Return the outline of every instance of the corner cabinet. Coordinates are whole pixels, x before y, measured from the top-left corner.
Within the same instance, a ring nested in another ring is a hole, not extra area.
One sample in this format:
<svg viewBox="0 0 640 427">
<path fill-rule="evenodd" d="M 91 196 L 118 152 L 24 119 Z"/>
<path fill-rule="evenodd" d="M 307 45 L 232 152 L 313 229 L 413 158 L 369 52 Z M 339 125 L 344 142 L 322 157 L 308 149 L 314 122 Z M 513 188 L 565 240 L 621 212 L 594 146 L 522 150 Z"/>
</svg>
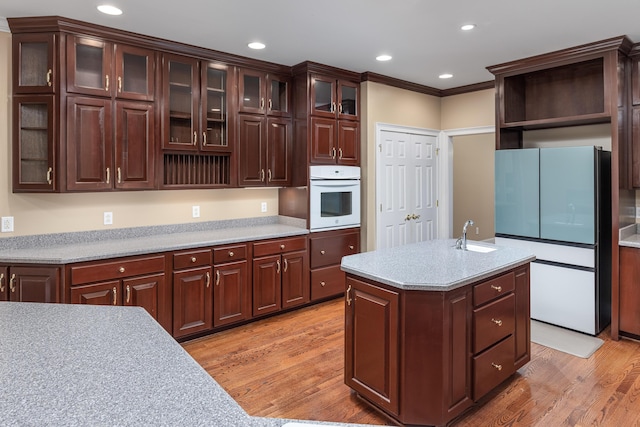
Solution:
<svg viewBox="0 0 640 427">
<path fill-rule="evenodd" d="M 493 277 L 449 291 L 431 291 L 403 290 L 350 274 L 346 277 L 345 312 L 345 383 L 370 403 L 404 425 L 446 425 L 473 405 L 530 360 L 529 289 L 529 265 L 527 264 Z"/>
</svg>

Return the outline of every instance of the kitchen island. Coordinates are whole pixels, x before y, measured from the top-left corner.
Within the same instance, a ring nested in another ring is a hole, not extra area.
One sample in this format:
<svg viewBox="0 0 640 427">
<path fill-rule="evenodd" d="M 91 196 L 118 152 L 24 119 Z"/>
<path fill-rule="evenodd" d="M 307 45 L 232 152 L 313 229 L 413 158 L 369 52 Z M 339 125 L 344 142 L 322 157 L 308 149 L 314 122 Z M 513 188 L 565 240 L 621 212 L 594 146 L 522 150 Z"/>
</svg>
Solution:
<svg viewBox="0 0 640 427">
<path fill-rule="evenodd" d="M 347 274 L 345 325 L 345 382 L 363 399 L 404 425 L 445 425 L 471 407 L 530 360 L 529 264 L 536 257 L 527 251 L 477 242 L 468 242 L 468 250 L 455 249 L 455 240 L 434 240 L 426 242 L 343 257 L 341 267 Z"/>
</svg>

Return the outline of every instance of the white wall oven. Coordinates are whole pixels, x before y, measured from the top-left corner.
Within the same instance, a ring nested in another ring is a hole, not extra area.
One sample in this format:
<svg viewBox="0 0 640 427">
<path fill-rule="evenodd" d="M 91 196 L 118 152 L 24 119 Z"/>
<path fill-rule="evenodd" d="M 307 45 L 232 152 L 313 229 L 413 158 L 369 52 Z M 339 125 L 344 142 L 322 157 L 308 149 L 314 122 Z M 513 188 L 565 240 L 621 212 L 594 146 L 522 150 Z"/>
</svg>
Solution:
<svg viewBox="0 0 640 427">
<path fill-rule="evenodd" d="M 360 202 L 361 198 L 360 183 L 360 168 L 353 166 L 310 166 L 310 231 L 319 231 L 360 226 Z"/>
</svg>

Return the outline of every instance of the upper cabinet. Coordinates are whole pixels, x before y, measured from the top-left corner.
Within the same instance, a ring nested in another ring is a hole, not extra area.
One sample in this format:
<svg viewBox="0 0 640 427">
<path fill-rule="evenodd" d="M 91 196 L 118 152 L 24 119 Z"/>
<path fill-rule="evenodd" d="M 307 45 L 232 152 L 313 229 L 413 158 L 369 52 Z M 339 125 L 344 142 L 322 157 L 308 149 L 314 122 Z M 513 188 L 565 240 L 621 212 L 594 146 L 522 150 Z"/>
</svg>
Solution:
<svg viewBox="0 0 640 427">
<path fill-rule="evenodd" d="M 339 79 L 333 77 L 314 74 L 311 78 L 311 99 L 310 106 L 312 115 L 321 117 L 358 120 L 359 116 L 359 82 L 348 81 Z"/>
<path fill-rule="evenodd" d="M 15 94 L 54 93 L 56 89 L 54 82 L 57 78 L 58 68 L 56 65 L 56 56 L 58 35 L 50 33 L 36 33 L 32 34 L 19 34 L 13 36 L 13 85 Z"/>
<path fill-rule="evenodd" d="M 238 100 L 239 112 L 259 114 L 265 114 L 273 116 L 283 116 L 287 117 L 291 116 L 291 78 L 287 76 L 242 68 L 238 72 Z"/>
</svg>

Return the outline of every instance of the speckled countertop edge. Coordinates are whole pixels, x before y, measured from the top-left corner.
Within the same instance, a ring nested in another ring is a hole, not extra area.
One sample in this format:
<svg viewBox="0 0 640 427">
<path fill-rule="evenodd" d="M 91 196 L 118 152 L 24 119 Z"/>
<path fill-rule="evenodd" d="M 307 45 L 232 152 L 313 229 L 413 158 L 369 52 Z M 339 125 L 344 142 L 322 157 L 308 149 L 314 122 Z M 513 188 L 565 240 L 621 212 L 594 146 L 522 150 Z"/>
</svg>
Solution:
<svg viewBox="0 0 640 427">
<path fill-rule="evenodd" d="M 638 231 L 638 224 L 633 224 L 622 228 L 619 231 L 619 246 L 632 247 L 636 248 L 640 248 L 640 235 Z"/>
<path fill-rule="evenodd" d="M 281 237 L 286 237 L 309 234 L 304 220 L 279 216 L 231 220 L 160 226 L 39 235 L 0 239 L 0 262 L 7 263 L 67 264 L 71 263 L 194 248 Z"/>
<path fill-rule="evenodd" d="M 468 242 L 475 245 L 494 248 L 494 252 L 484 253 L 458 250 L 454 249 L 455 239 L 442 239 L 423 242 L 399 247 L 347 256 L 342 259 L 341 267 L 343 271 L 398 288 L 406 290 L 447 291 L 484 279 L 535 260 L 535 255 L 525 250 L 495 245 L 483 242 Z"/>
</svg>

